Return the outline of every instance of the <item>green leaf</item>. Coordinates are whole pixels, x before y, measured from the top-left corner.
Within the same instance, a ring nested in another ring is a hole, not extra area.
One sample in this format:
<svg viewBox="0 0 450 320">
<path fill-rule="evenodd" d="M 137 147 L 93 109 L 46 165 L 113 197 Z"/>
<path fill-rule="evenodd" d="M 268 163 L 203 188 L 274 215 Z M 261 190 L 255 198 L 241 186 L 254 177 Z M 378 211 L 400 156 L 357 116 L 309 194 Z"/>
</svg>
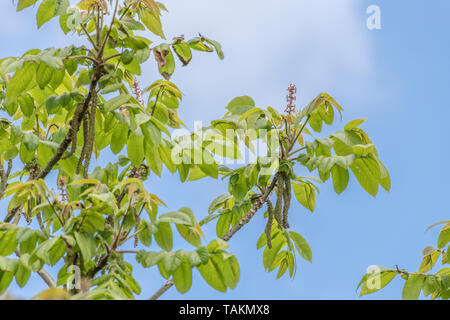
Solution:
<svg viewBox="0 0 450 320">
<path fill-rule="evenodd" d="M 375 152 L 375 146 L 372 144 L 365 145 L 361 144 L 357 144 L 359 145 L 353 145 L 352 148 L 353 153 L 359 156 L 365 156 L 371 153 Z"/>
<path fill-rule="evenodd" d="M 240 269 L 239 264 L 235 256 L 233 256 L 226 258 L 223 262 L 223 267 L 224 281 L 227 286 L 232 289 L 234 289 L 237 285 L 239 281 L 240 277 Z"/>
<path fill-rule="evenodd" d="M 20 260 L 19 263 L 19 264 L 15 274 L 15 278 L 18 285 L 22 288 L 25 286 L 29 279 L 31 274 L 31 270 L 26 267 Z"/>
<path fill-rule="evenodd" d="M 133 165 L 137 167 L 139 167 L 142 163 L 144 159 L 144 138 L 142 137 L 138 137 L 134 132 L 130 132 L 127 143 L 127 149 L 128 157 Z"/>
<path fill-rule="evenodd" d="M 422 253 L 423 254 L 423 258 L 421 263 L 419 267 L 419 272 L 423 273 L 427 272 L 432 269 L 435 264 L 437 261 L 441 253 L 441 251 L 430 246 L 426 246 L 428 247 L 425 247 Z"/>
<path fill-rule="evenodd" d="M 43 1 L 39 7 L 36 17 L 38 29 L 44 24 L 50 20 L 54 15 L 56 7 L 56 0 L 43 0 Z"/>
<path fill-rule="evenodd" d="M 211 214 L 224 205 L 224 203 L 232 198 L 232 196 L 231 195 L 227 193 L 228 194 L 222 194 L 215 198 L 210 204 L 208 210 L 208 214 Z"/>
<path fill-rule="evenodd" d="M 54 70 L 53 69 L 43 62 L 41 62 L 37 68 L 36 73 L 36 81 L 38 85 L 41 89 L 44 89 L 50 82 L 52 78 Z"/>
<path fill-rule="evenodd" d="M 165 39 L 164 33 L 162 27 L 160 18 L 159 13 L 155 13 L 145 8 L 139 8 L 138 10 L 138 14 L 140 19 L 148 29 L 150 31 L 164 39 Z"/>
<path fill-rule="evenodd" d="M 320 133 L 322 129 L 323 123 L 323 121 L 319 113 L 317 112 L 313 112 L 308 122 L 308 123 L 313 130 Z"/>
<path fill-rule="evenodd" d="M 165 253 L 163 252 L 147 252 L 143 250 L 140 250 L 136 255 L 136 261 L 140 263 L 144 268 L 148 268 L 152 266 L 157 265 L 163 257 Z"/>
<path fill-rule="evenodd" d="M 35 109 L 34 100 L 32 96 L 28 93 L 25 93 L 18 97 L 18 102 L 22 111 L 22 112 L 26 117 L 30 117 Z"/>
<path fill-rule="evenodd" d="M 121 59 L 124 65 L 127 65 L 131 63 L 134 57 L 133 53 L 129 50 L 127 49 L 128 50 L 124 50 L 121 55 Z"/>
<path fill-rule="evenodd" d="M 217 54 L 222 61 L 224 58 L 224 54 L 222 50 L 222 46 L 217 41 L 203 37 L 206 43 L 207 43 L 211 45 L 215 48 Z"/>
<path fill-rule="evenodd" d="M 143 230 L 139 232 L 138 236 L 139 240 L 142 244 L 146 246 L 150 246 L 152 241 L 152 231 L 149 223 L 145 220 L 141 220 L 141 228 L 143 228 Z"/>
<path fill-rule="evenodd" d="M 172 53 L 168 44 L 163 43 L 153 49 L 155 58 L 158 64 L 159 71 L 162 76 L 167 80 L 169 80 L 175 69 L 175 61 Z"/>
<path fill-rule="evenodd" d="M 363 142 L 361 139 L 355 132 L 351 131 L 346 131 L 342 130 L 330 135 L 333 137 L 339 140 L 346 145 L 351 147 L 354 145 L 363 144 Z"/>
<path fill-rule="evenodd" d="M 50 95 L 52 96 L 48 97 L 45 103 L 46 109 L 48 114 L 56 114 L 60 110 L 60 106 L 58 96 L 56 95 Z"/>
<path fill-rule="evenodd" d="M 201 245 L 201 236 L 197 228 L 193 227 L 189 227 L 185 225 L 183 225 L 177 224 L 176 227 L 181 236 L 189 243 L 196 247 L 200 247 Z"/>
<path fill-rule="evenodd" d="M 172 250 L 173 242 L 173 235 L 170 223 L 166 222 L 161 222 L 158 227 L 158 231 L 154 234 L 155 239 L 158 245 L 163 249 L 167 251 L 171 251 Z"/>
<path fill-rule="evenodd" d="M 36 150 L 39 144 L 39 138 L 34 134 L 30 132 L 27 132 L 23 137 L 23 142 L 27 149 L 31 151 L 32 151 Z"/>
<path fill-rule="evenodd" d="M 121 83 L 114 83 L 116 84 L 111 84 L 104 87 L 101 92 L 103 94 L 105 94 L 113 92 L 120 90 L 123 86 L 123 84 Z"/>
<path fill-rule="evenodd" d="M 280 263 L 280 264 L 277 274 L 277 279 L 278 279 L 287 271 L 287 267 L 288 267 L 287 261 L 286 259 L 282 259 Z"/>
<path fill-rule="evenodd" d="M 380 173 L 380 178 L 379 182 L 382 187 L 387 191 L 389 192 L 391 187 L 391 183 L 390 176 L 386 168 L 383 163 L 379 160 L 378 161 Z"/>
<path fill-rule="evenodd" d="M 49 250 L 49 261 L 52 266 L 56 264 L 65 254 L 67 249 L 63 239 L 59 238 L 58 238 Z M 95 246 L 94 248 L 94 253 L 95 251 Z"/>
<path fill-rule="evenodd" d="M 310 183 L 308 183 L 301 181 L 293 181 L 292 186 L 293 186 L 294 194 L 298 202 L 307 209 L 313 212 L 315 207 L 315 193 L 314 189 Z"/>
<path fill-rule="evenodd" d="M 114 154 L 118 154 L 123 148 L 127 142 L 128 140 L 128 135 L 129 129 L 127 125 L 119 122 L 114 128 L 112 134 L 110 146 L 111 150 Z"/>
<path fill-rule="evenodd" d="M 77 243 L 79 247 L 85 264 L 90 262 L 91 258 L 95 256 L 96 254 L 96 242 L 94 237 L 92 234 L 75 232 L 74 235 Z"/>
<path fill-rule="evenodd" d="M 218 237 L 222 237 L 227 233 L 230 228 L 230 227 L 232 220 L 232 216 L 231 211 L 230 213 L 222 214 L 219 218 L 216 224 L 216 234 Z"/>
<path fill-rule="evenodd" d="M 147 61 L 149 58 L 151 54 L 151 52 L 149 48 L 144 48 L 136 50 L 136 58 L 138 63 L 141 64 Z"/>
<path fill-rule="evenodd" d="M 5 232 L 3 234 L 0 238 L 0 256 L 7 256 L 11 254 L 15 251 L 17 247 L 16 234 L 18 230 L 18 228 L 13 228 L 15 229 L 8 230 Z"/>
<path fill-rule="evenodd" d="M 192 53 L 190 48 L 188 44 L 184 41 L 176 41 L 172 46 L 176 54 L 184 66 L 188 64 L 191 61 L 192 57 Z"/>
<path fill-rule="evenodd" d="M 221 292 L 226 292 L 227 288 L 226 284 L 224 282 L 223 277 L 219 270 L 219 268 L 215 262 L 210 258 L 207 262 L 200 265 L 197 268 L 199 271 L 204 280 L 212 287 L 217 290 Z"/>
<path fill-rule="evenodd" d="M 201 163 L 199 164 L 198 165 L 201 170 L 202 171 L 207 175 L 215 179 L 219 178 L 218 177 L 219 170 L 218 169 L 218 165 L 210 153 L 206 150 L 202 150 L 203 157 Z"/>
<path fill-rule="evenodd" d="M 59 16 L 64 15 L 66 14 L 67 10 L 70 6 L 70 0 L 56 0 L 55 16 Z"/>
<path fill-rule="evenodd" d="M 39 0 L 19 0 L 18 3 L 16 11 L 18 12 L 36 3 Z"/>
<path fill-rule="evenodd" d="M 151 170 L 157 174 L 159 176 L 161 175 L 162 169 L 162 162 L 161 157 L 159 153 L 159 149 L 155 147 L 148 143 L 145 143 L 145 156 L 147 163 Z"/>
<path fill-rule="evenodd" d="M 349 179 L 349 175 L 348 170 L 338 165 L 334 165 L 331 171 L 332 179 L 333 181 L 333 185 L 334 189 L 337 194 L 341 194 L 346 188 L 348 184 Z"/>
<path fill-rule="evenodd" d="M 20 230 L 17 235 L 17 240 L 20 245 L 20 252 L 23 257 L 23 254 L 30 253 L 34 250 L 36 246 L 37 238 L 36 234 L 33 230 L 27 229 L 28 231 L 24 234 L 21 236 L 19 236 L 20 232 Z"/>
<path fill-rule="evenodd" d="M 29 150 L 25 145 L 23 142 L 20 145 L 19 152 L 19 156 L 22 163 L 26 163 L 30 162 L 33 158 L 34 156 L 34 152 Z"/>
<path fill-rule="evenodd" d="M 128 102 L 131 98 L 131 95 L 127 94 L 122 94 L 118 96 L 113 98 L 105 103 L 104 106 L 105 110 L 108 112 L 110 112 L 122 106 Z"/>
<path fill-rule="evenodd" d="M 266 246 L 263 253 L 263 264 L 266 270 L 271 271 L 277 267 L 276 260 L 276 258 L 279 252 L 287 243 L 284 237 L 280 235 L 272 238 L 272 249 L 267 246 Z"/>
<path fill-rule="evenodd" d="M 36 64 L 26 63 L 24 67 L 16 72 L 12 77 L 7 86 L 6 93 L 6 102 L 11 103 L 26 90 L 32 87 L 32 83 L 35 77 L 36 71 Z"/>
<path fill-rule="evenodd" d="M 196 37 L 187 42 L 190 47 L 194 50 L 206 52 L 213 52 L 213 48 L 207 45 L 203 42 L 204 38 Z"/>
<path fill-rule="evenodd" d="M 18 267 L 18 260 L 14 259 L 7 258 L 2 256 L 0 256 L 0 271 L 7 272 L 15 273 Z"/>
<path fill-rule="evenodd" d="M 178 251 L 176 252 L 168 252 L 164 254 L 162 259 L 161 262 L 164 269 L 168 274 L 172 275 L 180 266 L 182 262 L 182 251 Z"/>
<path fill-rule="evenodd" d="M 344 129 L 349 131 L 360 126 L 360 125 L 366 121 L 367 121 L 367 118 L 364 118 L 360 119 L 356 119 L 351 121 L 347 124 L 344 127 Z"/>
<path fill-rule="evenodd" d="M 309 245 L 303 237 L 299 234 L 293 231 L 289 231 L 289 235 L 293 241 L 296 248 L 299 254 L 306 260 L 312 263 L 312 253 L 311 249 Z"/>
<path fill-rule="evenodd" d="M 372 172 L 369 167 L 367 160 L 367 158 L 360 158 L 355 161 L 350 167 L 353 173 L 362 187 L 371 195 L 374 197 L 377 195 L 378 189 L 378 179 L 373 176 Z"/>
<path fill-rule="evenodd" d="M 407 300 L 417 300 L 419 296 L 426 277 L 424 275 L 410 274 L 410 275 L 403 288 L 402 293 L 402 299 Z"/>
<path fill-rule="evenodd" d="M 361 296 L 373 293 L 383 288 L 392 281 L 392 279 L 396 276 L 397 272 L 396 270 L 390 270 L 383 267 L 378 267 L 380 271 L 367 274 L 365 275 L 358 286 L 362 285 L 360 296 Z"/>
<path fill-rule="evenodd" d="M 220 238 L 218 238 L 213 240 L 208 244 L 207 248 L 209 253 L 210 252 L 219 251 L 227 249 L 229 246 L 229 244 L 227 242 Z"/>
<path fill-rule="evenodd" d="M 1 272 L 0 270 L 0 295 L 3 295 L 6 290 L 9 286 L 14 277 L 14 273 L 12 272 Z"/>
<path fill-rule="evenodd" d="M 438 242 L 437 244 L 438 248 L 443 248 L 446 244 L 450 242 L 450 224 L 446 224 L 448 225 L 444 226 L 439 235 Z"/>
<path fill-rule="evenodd" d="M 189 261 L 186 257 L 183 257 L 181 265 L 178 268 L 173 274 L 173 278 L 176 289 L 182 294 L 187 292 L 190 288 L 192 284 L 192 268 Z"/>
<path fill-rule="evenodd" d="M 233 114 L 241 115 L 253 108 L 255 107 L 255 103 L 254 101 L 251 97 L 247 96 L 241 96 L 235 98 L 231 101 L 229 103 L 226 108 L 228 110 Z"/>
<path fill-rule="evenodd" d="M 162 222 L 174 223 L 176 224 L 187 225 L 191 225 L 192 223 L 190 217 L 186 213 L 179 211 L 173 211 L 175 212 L 170 212 L 160 215 L 158 220 Z"/>
</svg>

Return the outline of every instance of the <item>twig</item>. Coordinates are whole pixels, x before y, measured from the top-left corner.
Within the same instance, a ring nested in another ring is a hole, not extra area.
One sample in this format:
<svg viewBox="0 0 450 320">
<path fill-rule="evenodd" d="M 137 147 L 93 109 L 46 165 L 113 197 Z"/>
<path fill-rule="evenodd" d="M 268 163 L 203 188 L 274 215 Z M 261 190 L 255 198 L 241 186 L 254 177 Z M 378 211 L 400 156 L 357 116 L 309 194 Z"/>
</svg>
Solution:
<svg viewBox="0 0 450 320">
<path fill-rule="evenodd" d="M 93 45 L 94 49 L 98 51 L 98 47 L 95 42 L 90 35 L 83 24 L 79 24 L 81 25 L 81 27 L 86 34 L 91 44 Z"/>
<path fill-rule="evenodd" d="M 121 254 L 125 253 L 136 254 L 138 253 L 138 251 L 132 250 L 117 250 L 116 252 Z"/>
<path fill-rule="evenodd" d="M 121 55 L 121 53 L 116 53 L 118 54 L 115 54 L 105 58 L 104 59 L 105 62 L 116 57 L 122 56 Z"/>
<path fill-rule="evenodd" d="M 99 52 L 99 56 L 101 56 L 103 53 L 107 42 L 111 33 L 114 22 L 118 7 L 119 1 L 120 0 L 116 0 L 115 7 L 112 17 L 111 23 L 109 28 L 102 45 L 100 48 Z"/>
<path fill-rule="evenodd" d="M 173 279 L 169 279 L 165 284 L 152 295 L 149 299 L 150 300 L 156 300 L 169 289 L 174 285 L 174 283 Z"/>
<path fill-rule="evenodd" d="M 57 285 L 55 281 L 47 271 L 43 269 L 42 269 L 37 272 L 38 274 L 50 288 L 58 286 Z"/>
<path fill-rule="evenodd" d="M 301 151 L 307 148 L 305 147 L 307 146 L 297 149 L 296 150 L 289 153 L 288 153 L 287 157 L 290 157 L 296 153 Z"/>
<path fill-rule="evenodd" d="M 90 60 L 97 65 L 99 65 L 100 64 L 98 60 L 92 57 L 83 55 L 78 55 L 74 56 L 70 56 L 65 59 L 86 59 Z"/>
<path fill-rule="evenodd" d="M 311 116 L 310 113 L 305 120 L 305 121 L 299 131 L 295 137 L 291 146 L 288 150 L 288 152 L 292 149 L 295 144 L 295 143 L 302 132 L 303 131 Z"/>
</svg>

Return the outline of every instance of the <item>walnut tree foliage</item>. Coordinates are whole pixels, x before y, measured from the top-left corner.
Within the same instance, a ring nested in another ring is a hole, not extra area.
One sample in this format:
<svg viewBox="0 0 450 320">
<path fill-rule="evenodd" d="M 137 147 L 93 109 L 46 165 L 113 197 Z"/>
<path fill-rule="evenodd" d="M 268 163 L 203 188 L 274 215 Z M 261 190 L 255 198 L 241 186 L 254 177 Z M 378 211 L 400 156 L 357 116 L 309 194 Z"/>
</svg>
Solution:
<svg viewBox="0 0 450 320">
<path fill-rule="evenodd" d="M 164 5 L 153 0 L 83 0 L 73 7 L 68 0 L 17 0 L 17 11 L 32 7 L 37 9 L 36 20 L 38 28 L 52 19 L 58 19 L 62 32 L 79 34 L 87 45 L 73 45 L 63 48 L 32 49 L 20 56 L 0 59 L 0 101 L 2 115 L 0 133 L 0 197 L 9 201 L 0 225 L 0 295 L 6 291 L 14 279 L 20 287 L 25 286 L 32 272 L 37 272 L 50 288 L 37 295 L 43 299 L 58 297 L 76 299 L 132 299 L 141 293 L 139 279 L 135 279 L 130 261 L 135 259 L 143 268 L 156 268 L 167 283 L 150 298 L 156 299 L 173 285 L 183 294 L 192 286 L 192 273 L 195 268 L 210 286 L 222 292 L 236 288 L 241 270 L 236 257 L 227 251 L 228 242 L 260 209 L 264 209 L 267 225 L 255 239 L 257 249 L 263 249 L 263 263 L 266 270 L 277 271 L 277 278 L 284 275 L 295 276 L 298 257 L 312 263 L 312 252 L 306 240 L 289 226 L 290 204 L 295 199 L 307 210 L 313 212 L 316 206 L 317 185 L 330 179 L 337 194 L 345 191 L 351 172 L 367 193 L 375 197 L 380 187 L 390 190 L 390 177 L 374 145 L 360 126 L 366 119 L 352 120 L 341 130 L 322 138 L 315 138 L 312 132 L 321 133 L 324 124 L 331 125 L 343 109 L 328 93 L 320 93 L 304 108 L 295 110 L 295 87 L 289 87 L 288 104 L 283 114 L 272 108 L 257 107 L 252 98 L 245 96 L 235 98 L 228 104 L 226 114 L 195 133 L 173 138 L 172 131 L 185 125 L 176 114 L 183 96 L 181 91 L 170 79 L 177 64 L 188 66 L 195 52 L 216 52 L 220 59 L 224 58 L 220 43 L 201 35 L 186 41 L 182 35 L 167 41 L 161 23 L 161 13 L 167 10 Z M 163 167 L 186 183 L 207 177 L 228 180 L 228 189 L 222 195 L 214 195 L 207 214 L 194 213 L 187 207 L 169 211 L 158 196 L 147 191 L 152 175 L 161 175 Z M 267 154 L 257 156 L 256 161 L 232 168 L 218 163 L 217 158 L 241 159 L 240 144 L 252 151 L 257 140 L 265 143 Z M 146 61 L 156 64 L 161 77 L 140 90 L 136 77 L 146 72 Z M 96 159 L 106 152 L 115 155 L 105 167 L 93 167 L 93 155 Z M 178 232 L 187 243 L 183 248 L 173 248 L 173 232 Z M 201 229 L 214 226 L 218 238 L 207 240 Z M 80 286 L 72 285 L 75 266 L 81 272 Z M 51 274 L 46 270 L 58 264 L 59 272 Z M 317 172 L 319 177 L 310 176 L 308 172 Z"/>
<path fill-rule="evenodd" d="M 422 258 L 417 272 L 409 272 L 396 266 L 395 270 L 380 266 L 374 268 L 364 275 L 357 288 L 361 288 L 360 294 L 361 296 L 373 293 L 383 288 L 393 280 L 398 275 L 405 280 L 402 292 L 402 298 L 405 300 L 417 300 L 422 292 L 424 296 L 433 300 L 438 299 L 446 300 L 450 299 L 450 267 L 445 267 L 434 273 L 430 272 L 440 259 L 442 265 L 450 264 L 448 253 L 450 249 L 450 220 L 446 220 L 434 224 L 427 229 L 428 230 L 438 225 L 444 225 L 440 231 L 436 247 L 430 246 L 425 247 L 422 252 Z"/>
</svg>

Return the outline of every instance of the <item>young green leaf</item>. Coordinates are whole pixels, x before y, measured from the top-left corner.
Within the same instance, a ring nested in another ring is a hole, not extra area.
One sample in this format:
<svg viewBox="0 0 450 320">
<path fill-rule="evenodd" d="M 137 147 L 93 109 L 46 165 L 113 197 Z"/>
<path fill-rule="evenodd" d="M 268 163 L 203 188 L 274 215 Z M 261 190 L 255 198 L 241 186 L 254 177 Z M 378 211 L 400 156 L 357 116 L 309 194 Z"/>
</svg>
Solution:
<svg viewBox="0 0 450 320">
<path fill-rule="evenodd" d="M 186 257 L 182 257 L 182 262 L 178 269 L 173 273 L 173 278 L 176 289 L 182 294 L 188 292 L 192 284 L 192 268 L 189 261 Z"/>
<path fill-rule="evenodd" d="M 130 132 L 127 143 L 127 149 L 128 157 L 133 165 L 137 167 L 141 165 L 144 158 L 144 138 L 142 137 L 138 137 L 134 132 Z"/>
<path fill-rule="evenodd" d="M 56 7 L 56 0 L 43 0 L 43 1 L 39 7 L 36 17 L 38 29 L 44 24 L 50 20 L 54 15 Z"/>
<path fill-rule="evenodd" d="M 309 245 L 303 237 L 299 234 L 293 231 L 289 231 L 289 234 L 299 254 L 306 260 L 312 263 L 312 253 L 311 249 Z"/>
<path fill-rule="evenodd" d="M 402 298 L 405 300 L 417 300 L 419 296 L 426 277 L 423 275 L 411 274 L 408 278 L 408 279 L 405 283 L 402 293 Z"/>
</svg>

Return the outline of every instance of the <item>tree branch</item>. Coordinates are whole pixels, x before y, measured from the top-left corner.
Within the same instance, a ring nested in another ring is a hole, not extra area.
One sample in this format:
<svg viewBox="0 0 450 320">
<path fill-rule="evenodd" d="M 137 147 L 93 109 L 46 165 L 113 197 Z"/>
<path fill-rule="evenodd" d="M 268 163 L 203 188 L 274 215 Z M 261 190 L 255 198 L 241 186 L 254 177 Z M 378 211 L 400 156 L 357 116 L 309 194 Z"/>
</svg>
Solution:
<svg viewBox="0 0 450 320">
<path fill-rule="evenodd" d="M 44 179 L 50 172 L 57 163 L 62 157 L 64 153 L 68 148 L 73 138 L 73 135 L 75 135 L 79 129 L 79 125 L 74 125 L 76 126 L 70 128 L 63 141 L 62 141 L 53 157 L 51 158 L 43 170 L 38 173 L 37 176 L 31 175 L 29 176 L 28 180 L 35 180 Z M 85 115 L 87 111 L 89 106 L 98 82 L 101 76 L 101 72 L 99 68 L 94 69 L 94 74 L 93 79 L 91 83 L 89 91 L 82 105 L 78 105 L 82 108 L 76 110 L 72 121 L 79 124 Z M 8 213 L 4 220 L 4 222 L 8 223 L 16 216 L 17 212 L 23 208 L 23 203 L 22 205 L 11 209 Z"/>
<path fill-rule="evenodd" d="M 47 271 L 43 269 L 42 269 L 37 272 L 38 274 L 50 288 L 58 286 L 57 285 L 57 283 L 55 281 Z"/>
<path fill-rule="evenodd" d="M 99 69 L 95 69 L 94 75 L 88 94 L 83 103 L 79 112 L 75 111 L 74 118 L 75 121 L 78 125 L 72 126 L 59 146 L 55 154 L 49 161 L 43 170 L 35 177 L 30 176 L 30 179 L 43 179 L 49 174 L 53 167 L 61 158 L 73 139 L 73 135 L 75 135 L 79 129 L 79 124 L 84 117 L 93 98 L 97 83 L 100 77 L 100 73 Z"/>
<path fill-rule="evenodd" d="M 174 283 L 173 279 L 169 279 L 165 284 L 152 295 L 149 299 L 150 300 L 156 300 L 161 297 L 164 293 L 174 285 Z"/>
<path fill-rule="evenodd" d="M 0 199 L 2 198 L 4 193 L 7 186 L 8 177 L 9 177 L 12 167 L 12 159 L 8 160 L 8 165 L 7 170 L 5 173 L 3 165 L 0 163 L 0 175 L 1 179 L 0 188 Z"/>
</svg>

